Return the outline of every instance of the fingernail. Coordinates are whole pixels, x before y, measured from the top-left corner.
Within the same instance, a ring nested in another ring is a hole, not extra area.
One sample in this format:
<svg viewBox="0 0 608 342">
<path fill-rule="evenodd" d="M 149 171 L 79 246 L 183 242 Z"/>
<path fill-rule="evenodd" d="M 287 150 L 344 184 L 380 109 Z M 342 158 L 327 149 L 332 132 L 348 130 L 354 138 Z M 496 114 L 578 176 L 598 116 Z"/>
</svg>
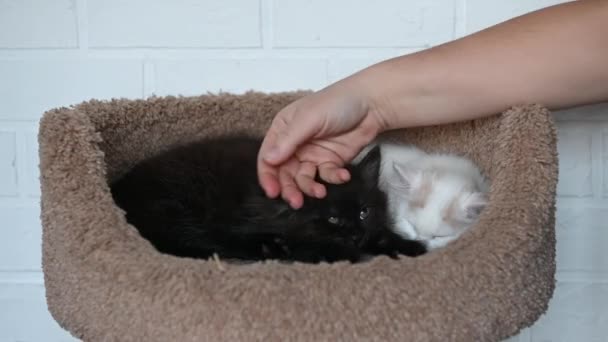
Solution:
<svg viewBox="0 0 608 342">
<path fill-rule="evenodd" d="M 274 189 L 264 189 L 265 193 L 267 197 L 273 199 L 277 197 L 279 193 L 280 192 Z"/>
<path fill-rule="evenodd" d="M 342 170 L 340 173 L 339 177 L 340 177 L 342 181 L 349 181 L 350 179 L 350 173 L 346 170 Z"/>
<path fill-rule="evenodd" d="M 296 210 L 301 208 L 303 204 L 303 198 L 299 197 L 301 196 L 293 195 L 288 201 L 291 207 Z"/>
<path fill-rule="evenodd" d="M 325 192 L 325 187 L 321 185 L 322 186 L 319 186 L 315 187 L 314 191 L 315 195 L 315 197 L 320 198 L 321 198 L 325 197 L 326 193 Z"/>
<path fill-rule="evenodd" d="M 279 159 L 280 153 L 279 149 L 276 147 L 274 147 L 270 149 L 266 155 L 265 159 L 270 162 L 273 162 L 278 160 Z"/>
<path fill-rule="evenodd" d="M 299 202 L 300 201 L 293 200 L 292 199 L 289 203 L 292 208 L 296 210 L 300 209 L 301 205 L 302 206 Z"/>
</svg>

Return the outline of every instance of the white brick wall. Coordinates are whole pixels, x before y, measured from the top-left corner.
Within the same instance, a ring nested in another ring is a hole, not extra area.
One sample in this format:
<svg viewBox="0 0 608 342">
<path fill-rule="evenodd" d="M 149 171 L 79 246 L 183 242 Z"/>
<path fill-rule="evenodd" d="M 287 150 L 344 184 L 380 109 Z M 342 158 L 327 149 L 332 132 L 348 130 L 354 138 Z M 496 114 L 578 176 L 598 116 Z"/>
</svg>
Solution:
<svg viewBox="0 0 608 342">
<path fill-rule="evenodd" d="M 332 0 L 330 7 L 325 0 L 304 1 L 300 0 L 283 0 L 274 2 L 273 20 L 270 24 L 274 33 L 274 45 L 281 48 L 324 47 L 394 47 L 398 46 L 415 47 L 436 44 L 453 38 L 454 14 L 454 1 L 431 0 L 401 1 L 383 1 L 382 6 L 376 2 L 364 0 Z"/>
<path fill-rule="evenodd" d="M 251 88 L 266 91 L 320 88 L 374 62 L 444 42 L 529 11 L 560 2 L 555 0 L 501 1 L 476 0 L 380 1 L 375 4 L 362 0 L 237 0 L 215 1 L 167 0 L 0 0 L 0 228 L 0 341 L 73 341 L 71 337 L 59 328 L 46 311 L 40 266 L 40 225 L 38 217 L 37 121 L 43 111 L 52 107 L 69 105 L 86 99 L 120 97 L 139 98 L 151 95 L 181 94 L 187 95 L 220 90 L 241 92 Z M 560 130 L 560 173 L 558 211 L 558 287 L 549 311 L 537 324 L 511 341 L 605 341 L 608 334 L 608 258 L 605 246 L 608 242 L 608 142 L 608 105 L 597 105 L 556 113 Z"/>
<path fill-rule="evenodd" d="M 260 1 L 243 0 L 199 1 L 180 0 L 171 2 L 164 0 L 89 0 L 87 10 L 89 46 L 94 48 L 133 47 L 152 47 L 156 48 L 177 47 L 193 48 L 198 47 L 260 47 Z"/>
</svg>

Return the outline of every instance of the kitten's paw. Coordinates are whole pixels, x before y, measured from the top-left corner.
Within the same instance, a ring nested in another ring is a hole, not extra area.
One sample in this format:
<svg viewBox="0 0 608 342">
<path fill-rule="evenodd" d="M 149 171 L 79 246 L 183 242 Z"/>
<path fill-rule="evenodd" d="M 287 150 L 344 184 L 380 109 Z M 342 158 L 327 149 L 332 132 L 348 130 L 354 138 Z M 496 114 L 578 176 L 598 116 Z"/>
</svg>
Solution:
<svg viewBox="0 0 608 342">
<path fill-rule="evenodd" d="M 375 243 L 368 246 L 369 253 L 377 255 L 385 255 L 397 260 L 400 255 L 414 257 L 422 255 L 427 253 L 427 247 L 422 243 L 418 241 L 404 239 L 396 235 L 391 235 L 380 238 Z"/>
</svg>

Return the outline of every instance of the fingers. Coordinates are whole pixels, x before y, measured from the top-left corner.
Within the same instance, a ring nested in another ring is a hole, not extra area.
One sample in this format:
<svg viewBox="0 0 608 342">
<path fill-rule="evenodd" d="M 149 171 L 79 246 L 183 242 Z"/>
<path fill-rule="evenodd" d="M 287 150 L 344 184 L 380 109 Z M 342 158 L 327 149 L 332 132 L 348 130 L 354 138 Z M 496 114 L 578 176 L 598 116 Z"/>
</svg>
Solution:
<svg viewBox="0 0 608 342">
<path fill-rule="evenodd" d="M 317 172 L 316 164 L 309 162 L 303 162 L 300 166 L 296 174 L 295 181 L 300 190 L 310 197 L 322 198 L 326 196 L 326 191 L 325 186 L 315 181 L 315 177 Z"/>
<path fill-rule="evenodd" d="M 258 164 L 258 179 L 260 184 L 266 195 L 270 198 L 276 198 L 280 194 L 281 190 L 281 186 L 279 182 L 278 172 L 277 172 L 276 168 L 263 164 L 262 165 Z"/>
<path fill-rule="evenodd" d="M 341 184 L 346 182 L 350 180 L 350 175 L 349 171 L 344 168 L 340 167 L 336 164 L 332 163 L 324 163 L 318 166 L 319 176 L 325 181 L 329 183 L 336 184 Z"/>
<path fill-rule="evenodd" d="M 257 165 L 257 170 L 258 180 L 260 184 L 266 195 L 271 198 L 276 198 L 280 194 L 281 190 L 281 186 L 279 182 L 279 172 L 277 167 L 273 165 L 268 164 L 261 156 L 261 152 L 262 151 L 258 152 Z M 272 142 L 274 135 L 267 135 L 264 141 L 265 144 L 268 141 Z"/>
<path fill-rule="evenodd" d="M 295 159 L 291 159 L 279 168 L 279 181 L 281 189 L 281 195 L 282 199 L 288 203 L 292 208 L 297 209 L 302 207 L 304 198 L 302 193 L 295 181 L 295 177 L 299 168 L 299 162 Z"/>
<path fill-rule="evenodd" d="M 264 138 L 258 154 L 257 168 L 259 183 L 268 197 L 274 198 L 280 194 L 289 202 L 289 200 L 295 201 L 296 205 L 303 202 L 301 191 L 293 188 L 296 168 L 288 172 L 283 164 L 287 162 L 293 155 L 298 146 L 311 137 L 314 133 L 318 131 L 318 123 L 313 120 L 306 115 L 297 115 L 296 111 L 297 105 L 296 101 L 279 112 L 273 120 Z"/>
<path fill-rule="evenodd" d="M 282 198 L 290 204 L 294 208 L 300 208 L 303 204 L 303 193 L 310 197 L 323 198 L 326 196 L 326 187 L 314 180 L 317 172 L 317 166 L 311 162 L 305 162 L 301 163 L 294 158 L 280 168 L 279 175 L 279 180 Z M 347 170 L 332 163 L 326 163 L 319 166 L 318 170 L 322 178 L 327 182 L 335 184 L 340 184 L 350 180 L 350 174 Z"/>
</svg>

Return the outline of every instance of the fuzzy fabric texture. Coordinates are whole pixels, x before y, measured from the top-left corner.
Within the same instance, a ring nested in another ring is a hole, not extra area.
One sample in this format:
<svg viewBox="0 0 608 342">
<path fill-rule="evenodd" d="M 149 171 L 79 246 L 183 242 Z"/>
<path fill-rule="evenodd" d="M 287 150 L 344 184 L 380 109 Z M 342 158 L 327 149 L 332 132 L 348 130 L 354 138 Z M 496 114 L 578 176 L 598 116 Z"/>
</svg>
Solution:
<svg viewBox="0 0 608 342">
<path fill-rule="evenodd" d="M 361 264 L 288 265 L 270 261 L 238 266 L 214 260 L 196 260 L 160 254 L 126 222 L 122 211 L 114 204 L 107 184 L 141 160 L 175 144 L 230 131 L 243 130 L 263 134 L 276 111 L 306 93 L 302 92 L 267 94 L 251 92 L 243 95 L 220 94 L 195 97 L 167 97 L 136 100 L 89 101 L 70 108 L 59 108 L 45 113 L 40 124 L 41 215 L 43 227 L 43 266 L 48 307 L 59 325 L 85 341 L 501 341 L 533 323 L 545 312 L 554 289 L 555 259 L 554 221 L 557 162 L 555 125 L 549 112 L 540 106 L 520 106 L 489 118 L 448 125 L 394 131 L 389 134 L 430 151 L 456 152 L 471 157 L 491 179 L 490 203 L 475 227 L 445 249 L 417 258 L 390 259 L 382 256 Z"/>
</svg>

